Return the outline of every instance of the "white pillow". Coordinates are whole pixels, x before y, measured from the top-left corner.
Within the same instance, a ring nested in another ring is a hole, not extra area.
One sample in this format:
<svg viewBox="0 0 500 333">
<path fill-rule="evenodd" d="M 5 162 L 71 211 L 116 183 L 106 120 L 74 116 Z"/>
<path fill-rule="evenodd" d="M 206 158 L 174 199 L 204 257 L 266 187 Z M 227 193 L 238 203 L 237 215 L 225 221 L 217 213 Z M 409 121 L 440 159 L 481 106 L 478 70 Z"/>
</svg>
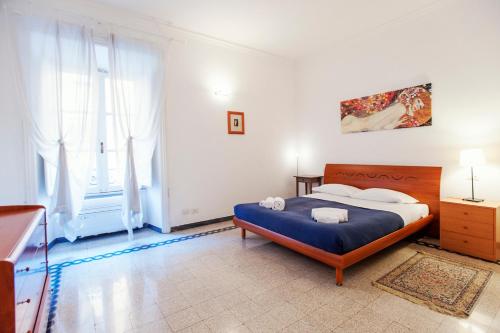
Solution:
<svg viewBox="0 0 500 333">
<path fill-rule="evenodd" d="M 325 184 L 318 187 L 316 187 L 312 188 L 312 192 L 315 193 L 326 193 L 340 196 L 344 196 L 348 197 L 362 190 L 359 189 L 359 188 L 347 185 L 341 184 Z"/>
<path fill-rule="evenodd" d="M 370 188 L 368 189 L 362 190 L 351 195 L 352 198 L 359 199 L 375 201 L 393 203 L 400 203 L 411 204 L 418 203 L 418 200 L 404 193 L 397 191 L 388 189 L 378 188 Z"/>
</svg>

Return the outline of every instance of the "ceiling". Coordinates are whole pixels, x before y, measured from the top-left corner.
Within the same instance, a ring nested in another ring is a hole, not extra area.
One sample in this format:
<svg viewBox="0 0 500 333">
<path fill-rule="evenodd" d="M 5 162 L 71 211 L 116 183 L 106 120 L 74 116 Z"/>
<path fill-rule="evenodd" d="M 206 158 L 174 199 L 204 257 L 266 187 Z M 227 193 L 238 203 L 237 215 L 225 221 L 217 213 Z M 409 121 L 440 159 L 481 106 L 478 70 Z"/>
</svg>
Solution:
<svg viewBox="0 0 500 333">
<path fill-rule="evenodd" d="M 93 0 L 97 2 L 126 9 L 157 18 L 174 26 L 285 57 L 296 58 L 303 57 L 356 36 L 394 20 L 413 13 L 417 10 L 436 2 L 435 0 L 239 0 Z"/>
</svg>

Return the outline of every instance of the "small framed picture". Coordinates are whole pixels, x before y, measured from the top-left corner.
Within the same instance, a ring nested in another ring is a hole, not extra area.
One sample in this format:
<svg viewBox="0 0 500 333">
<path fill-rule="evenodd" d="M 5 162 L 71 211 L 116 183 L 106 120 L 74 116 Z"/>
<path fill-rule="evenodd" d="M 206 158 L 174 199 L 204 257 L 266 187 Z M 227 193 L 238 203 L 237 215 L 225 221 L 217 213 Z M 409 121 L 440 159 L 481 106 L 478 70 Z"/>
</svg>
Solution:
<svg viewBox="0 0 500 333">
<path fill-rule="evenodd" d="M 228 133 L 229 134 L 244 134 L 245 132 L 244 119 L 244 114 L 243 112 L 231 111 L 227 111 Z"/>
</svg>

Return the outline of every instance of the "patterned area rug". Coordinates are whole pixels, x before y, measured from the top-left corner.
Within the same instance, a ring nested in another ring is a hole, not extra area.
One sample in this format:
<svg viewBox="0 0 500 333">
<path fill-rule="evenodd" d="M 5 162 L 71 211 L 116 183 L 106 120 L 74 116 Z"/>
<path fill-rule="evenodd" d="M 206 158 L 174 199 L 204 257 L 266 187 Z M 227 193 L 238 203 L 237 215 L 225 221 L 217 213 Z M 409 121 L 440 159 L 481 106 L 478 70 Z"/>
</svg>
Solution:
<svg viewBox="0 0 500 333">
<path fill-rule="evenodd" d="M 467 317 L 471 312 L 492 274 L 491 271 L 455 261 L 423 253 L 418 253 L 372 284 L 379 288 L 418 304 L 424 304 L 436 311 L 460 317 Z"/>
</svg>

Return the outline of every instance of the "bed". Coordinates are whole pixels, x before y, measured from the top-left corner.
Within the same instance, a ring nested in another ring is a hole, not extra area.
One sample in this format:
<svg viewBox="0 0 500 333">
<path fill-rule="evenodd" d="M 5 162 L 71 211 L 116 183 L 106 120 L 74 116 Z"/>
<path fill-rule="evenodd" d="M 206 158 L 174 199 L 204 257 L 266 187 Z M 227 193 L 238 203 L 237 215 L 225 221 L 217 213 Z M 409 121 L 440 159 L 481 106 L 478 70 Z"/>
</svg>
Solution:
<svg viewBox="0 0 500 333">
<path fill-rule="evenodd" d="M 297 198 L 287 199 L 285 211 L 274 211 L 260 207 L 256 203 L 236 205 L 233 223 L 241 229 L 241 236 L 245 239 L 247 230 L 326 264 L 336 269 L 336 283 L 340 286 L 343 282 L 343 270 L 361 260 L 425 228 L 428 233 L 435 236 L 439 226 L 439 206 L 441 167 L 398 166 L 338 164 L 326 164 L 324 178 L 324 184 L 334 183 L 355 186 L 361 189 L 379 187 L 403 192 L 419 200 L 419 204 L 392 204 L 400 207 L 384 207 L 376 203 L 363 206 L 353 199 L 321 193 Z M 349 210 L 349 222 L 344 224 L 325 224 L 314 222 L 310 217 L 311 208 L 328 207 L 344 208 Z"/>
</svg>

